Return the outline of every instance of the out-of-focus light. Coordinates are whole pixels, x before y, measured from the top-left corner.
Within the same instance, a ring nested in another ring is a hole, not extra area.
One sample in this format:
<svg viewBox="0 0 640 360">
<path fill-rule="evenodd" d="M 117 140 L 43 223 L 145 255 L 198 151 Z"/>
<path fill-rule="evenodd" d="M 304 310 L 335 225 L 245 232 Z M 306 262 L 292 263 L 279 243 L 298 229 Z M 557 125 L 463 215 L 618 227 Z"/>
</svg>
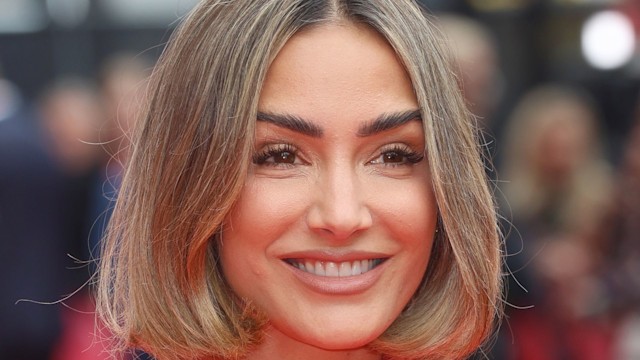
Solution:
<svg viewBox="0 0 640 360">
<path fill-rule="evenodd" d="M 101 0 L 99 3 L 101 9 L 109 20 L 114 24 L 138 27 L 165 27 L 174 22 L 194 7 L 199 0 Z"/>
<path fill-rule="evenodd" d="M 16 86 L 7 80 L 3 79 L 0 79 L 0 121 L 4 120 L 16 113 L 21 104 L 20 94 Z"/>
<path fill-rule="evenodd" d="M 466 0 L 475 10 L 482 12 L 504 12 L 521 10 L 531 5 L 532 1 L 530 0 Z"/>
<path fill-rule="evenodd" d="M 585 23 L 582 29 L 581 46 L 582 44 L 582 53 L 589 64 L 597 69 L 610 70 L 621 67 L 630 61 L 635 50 L 635 44 L 636 40 L 633 25 L 629 18 L 619 12 L 610 10 L 597 13 L 591 16 Z"/>
<path fill-rule="evenodd" d="M 50 17 L 55 23 L 64 27 L 71 28 L 75 27 L 83 23 L 86 19 L 89 13 L 90 5 L 89 0 L 46 0 L 46 6 Z"/>
<path fill-rule="evenodd" d="M 0 0 L 0 33 L 25 33 L 39 31 L 46 27 L 48 21 L 44 9 L 37 0 Z"/>
</svg>

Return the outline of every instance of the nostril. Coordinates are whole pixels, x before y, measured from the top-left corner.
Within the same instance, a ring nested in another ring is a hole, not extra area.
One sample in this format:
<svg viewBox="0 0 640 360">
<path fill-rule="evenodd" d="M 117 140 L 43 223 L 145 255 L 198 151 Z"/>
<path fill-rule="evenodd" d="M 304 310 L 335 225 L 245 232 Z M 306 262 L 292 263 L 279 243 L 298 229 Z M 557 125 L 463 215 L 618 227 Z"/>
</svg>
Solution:
<svg viewBox="0 0 640 360">
<path fill-rule="evenodd" d="M 356 233 L 369 228 L 372 224 L 372 217 L 366 199 L 363 195 L 363 187 L 357 173 L 349 163 L 341 162 L 335 162 L 321 174 L 317 188 L 312 189 L 316 194 L 307 214 L 307 222 L 310 229 L 326 237 L 331 237 L 337 240 L 347 239 Z"/>
<path fill-rule="evenodd" d="M 318 206 L 311 208 L 307 216 L 307 223 L 310 229 L 326 237 L 331 237 L 337 240 L 346 239 L 357 233 L 365 230 L 372 226 L 372 217 L 367 206 L 360 205 L 356 208 L 347 209 L 345 208 L 336 208 L 332 209 L 322 208 Z"/>
</svg>

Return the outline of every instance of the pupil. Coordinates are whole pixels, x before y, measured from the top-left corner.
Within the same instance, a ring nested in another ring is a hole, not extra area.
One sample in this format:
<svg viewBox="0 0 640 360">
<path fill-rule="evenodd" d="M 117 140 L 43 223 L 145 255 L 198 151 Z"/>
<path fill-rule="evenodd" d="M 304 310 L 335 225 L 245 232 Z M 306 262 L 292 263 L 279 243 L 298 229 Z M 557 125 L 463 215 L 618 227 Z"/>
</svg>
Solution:
<svg viewBox="0 0 640 360">
<path fill-rule="evenodd" d="M 292 153 L 287 151 L 283 151 L 278 154 L 278 156 L 276 156 L 275 161 L 277 163 L 284 163 L 293 164 L 295 160 L 295 155 Z"/>
<path fill-rule="evenodd" d="M 396 152 L 387 152 L 389 153 L 385 153 L 383 157 L 384 161 L 384 162 L 391 163 L 398 163 L 402 162 L 402 156 Z"/>
</svg>

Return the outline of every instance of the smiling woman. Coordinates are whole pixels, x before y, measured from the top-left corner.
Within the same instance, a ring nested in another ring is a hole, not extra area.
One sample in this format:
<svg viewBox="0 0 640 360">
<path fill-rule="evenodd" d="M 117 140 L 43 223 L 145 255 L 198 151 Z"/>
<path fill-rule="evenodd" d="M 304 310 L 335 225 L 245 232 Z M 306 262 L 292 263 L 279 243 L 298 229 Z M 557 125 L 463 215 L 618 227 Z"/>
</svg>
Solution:
<svg viewBox="0 0 640 360">
<path fill-rule="evenodd" d="M 399 315 L 418 287 L 426 270 L 436 224 L 437 212 L 427 162 L 424 156 L 425 138 L 418 105 L 408 77 L 390 45 L 376 32 L 362 24 L 336 22 L 299 31 L 286 43 L 269 68 L 259 99 L 255 143 L 256 153 L 242 192 L 223 229 L 220 256 L 225 277 L 236 294 L 251 301 L 264 312 L 271 326 L 267 334 L 277 332 L 279 336 L 271 337 L 279 354 L 269 354 L 276 360 L 291 352 L 290 340 L 330 350 L 363 348 L 382 334 Z M 258 346 L 256 359 L 269 358 Z M 292 358 L 310 358 L 308 349 Z M 372 354 L 366 348 L 357 352 Z"/>
<path fill-rule="evenodd" d="M 417 5 L 407 0 L 337 1 L 267 0 L 203 1 L 177 30 L 153 75 L 146 112 L 135 135 L 133 153 L 104 246 L 98 293 L 100 314 L 124 346 L 139 346 L 160 359 L 461 359 L 475 351 L 487 338 L 499 313 L 500 275 L 500 248 L 493 201 L 487 185 L 472 120 L 466 110 L 437 32 Z"/>
</svg>

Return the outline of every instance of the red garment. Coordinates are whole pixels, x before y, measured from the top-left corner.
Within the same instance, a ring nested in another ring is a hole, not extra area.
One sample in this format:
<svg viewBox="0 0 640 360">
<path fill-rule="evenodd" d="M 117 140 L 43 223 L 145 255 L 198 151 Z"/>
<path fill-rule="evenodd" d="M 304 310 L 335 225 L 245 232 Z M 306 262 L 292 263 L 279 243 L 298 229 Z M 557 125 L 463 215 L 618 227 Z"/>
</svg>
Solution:
<svg viewBox="0 0 640 360">
<path fill-rule="evenodd" d="M 513 340 L 509 341 L 511 349 L 509 359 L 518 360 L 603 360 L 613 359 L 613 336 L 610 328 L 594 320 L 582 319 L 569 322 L 561 322 L 540 309 L 515 310 L 503 326 L 510 328 L 513 334 Z"/>
</svg>

